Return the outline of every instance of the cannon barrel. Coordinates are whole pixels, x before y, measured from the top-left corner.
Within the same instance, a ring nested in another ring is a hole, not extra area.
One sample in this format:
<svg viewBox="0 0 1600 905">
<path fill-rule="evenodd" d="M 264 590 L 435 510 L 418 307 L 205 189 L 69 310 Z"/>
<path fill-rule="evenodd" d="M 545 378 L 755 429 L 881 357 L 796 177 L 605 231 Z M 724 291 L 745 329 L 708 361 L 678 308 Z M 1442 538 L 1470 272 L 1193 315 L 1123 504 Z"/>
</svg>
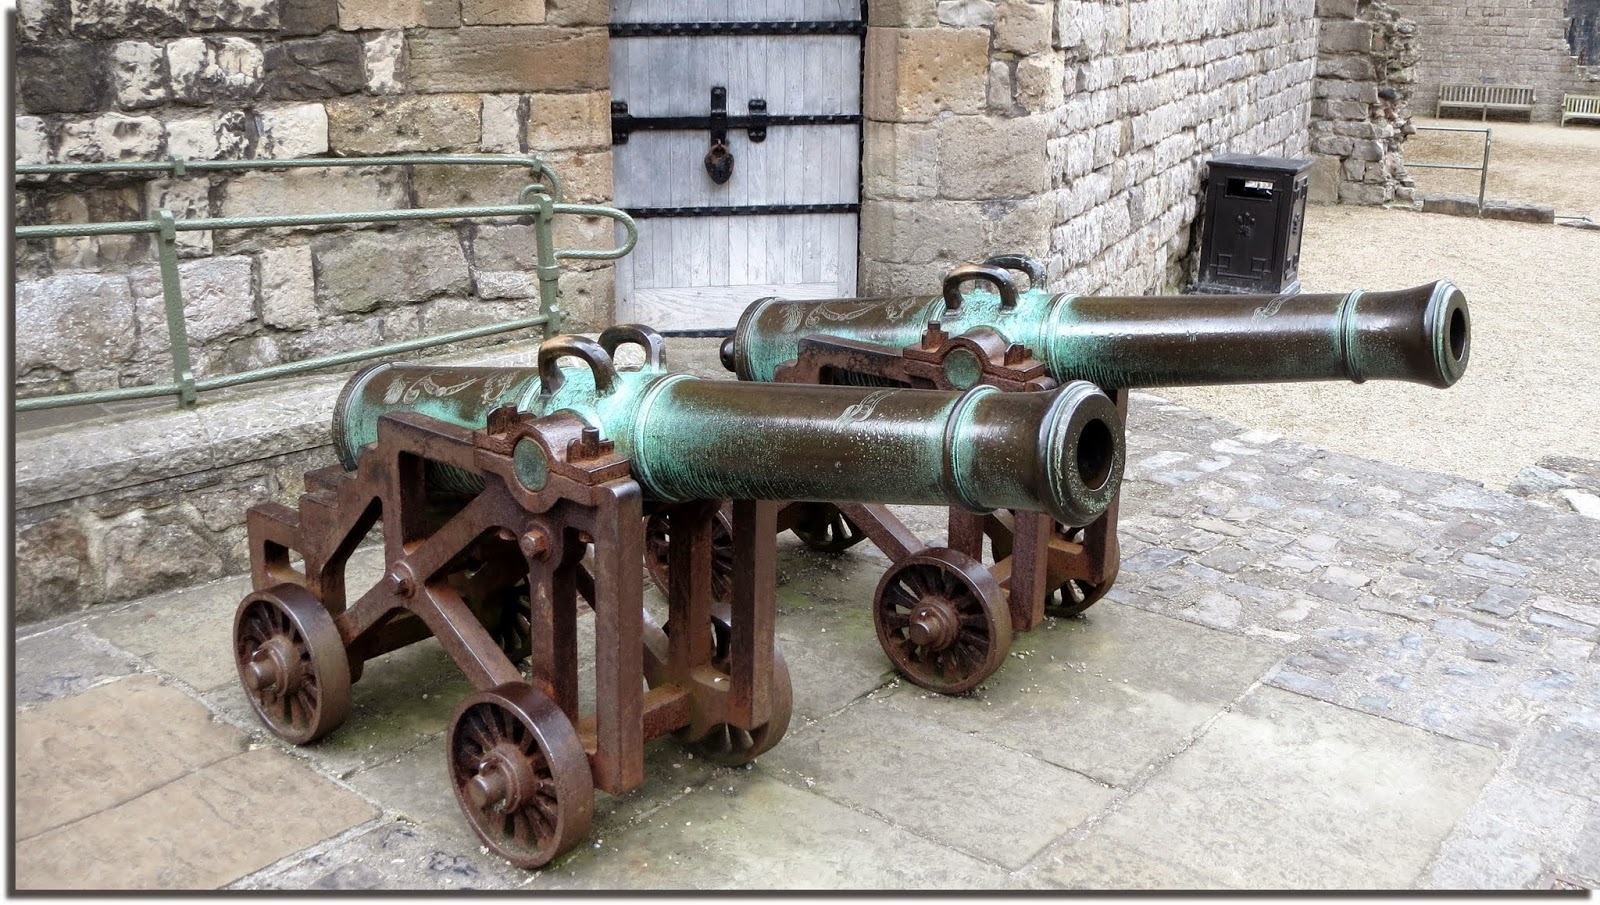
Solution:
<svg viewBox="0 0 1600 905">
<path fill-rule="evenodd" d="M 918 343 L 929 325 L 937 322 L 949 336 L 985 326 L 1032 350 L 1056 381 L 1085 380 L 1110 388 L 1348 380 L 1400 380 L 1446 388 L 1462 377 L 1470 351 L 1470 319 L 1464 294 L 1447 280 L 1402 290 L 1278 295 L 1212 295 L 1105 297 L 1052 294 L 1034 288 L 1018 293 L 1004 269 L 970 264 L 952 271 L 940 296 L 795 301 L 767 298 L 748 306 L 723 348 L 723 364 L 744 380 L 771 381 L 780 365 L 796 358 L 799 339 L 814 333 L 897 349 Z M 969 280 L 984 288 L 960 291 Z"/>
<path fill-rule="evenodd" d="M 671 503 L 693 499 L 820 500 L 962 506 L 977 511 L 1005 508 L 1046 512 L 1067 525 L 1087 525 L 1107 508 L 1119 488 L 1124 458 L 1123 428 L 1114 404 L 1100 389 L 1080 380 L 1048 392 L 1006 393 L 985 385 L 965 392 L 773 384 L 704 380 L 664 371 L 659 334 L 631 325 L 606 330 L 599 343 L 576 336 L 554 337 L 541 346 L 538 368 L 479 368 L 381 364 L 363 369 L 348 382 L 334 410 L 335 448 L 346 468 L 354 470 L 360 448 L 377 439 L 378 419 L 387 412 L 412 411 L 463 427 L 482 428 L 493 409 L 508 404 L 537 417 L 565 409 L 577 412 L 625 457 L 647 497 Z M 645 346 L 650 357 L 639 371 L 616 371 L 608 354 L 625 341 Z M 582 357 L 588 367 L 557 367 L 563 356 Z"/>
</svg>

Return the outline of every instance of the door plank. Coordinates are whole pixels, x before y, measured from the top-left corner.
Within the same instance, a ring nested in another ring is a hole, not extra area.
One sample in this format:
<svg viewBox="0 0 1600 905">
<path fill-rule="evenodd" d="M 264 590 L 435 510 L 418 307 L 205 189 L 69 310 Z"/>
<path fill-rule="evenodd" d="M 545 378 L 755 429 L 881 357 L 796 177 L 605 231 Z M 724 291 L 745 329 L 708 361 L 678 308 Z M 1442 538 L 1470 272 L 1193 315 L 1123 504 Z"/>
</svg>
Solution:
<svg viewBox="0 0 1600 905">
<path fill-rule="evenodd" d="M 776 296 L 791 299 L 820 299 L 836 297 L 837 287 L 834 282 L 811 284 L 784 283 L 780 284 L 687 288 L 642 288 L 635 293 L 631 309 L 625 318 L 619 309 L 619 319 L 629 322 L 643 323 L 661 330 L 731 328 L 747 305 L 761 298 Z"/>
</svg>

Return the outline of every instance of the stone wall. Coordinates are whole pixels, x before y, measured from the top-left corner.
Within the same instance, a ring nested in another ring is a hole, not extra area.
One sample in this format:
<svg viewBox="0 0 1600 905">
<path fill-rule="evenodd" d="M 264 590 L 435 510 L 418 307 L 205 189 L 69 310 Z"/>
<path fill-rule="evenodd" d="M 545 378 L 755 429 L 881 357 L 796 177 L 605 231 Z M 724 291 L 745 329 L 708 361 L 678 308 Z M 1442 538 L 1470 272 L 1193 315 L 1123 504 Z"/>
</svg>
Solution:
<svg viewBox="0 0 1600 905">
<path fill-rule="evenodd" d="M 1029 252 L 1048 261 L 1053 289 L 1143 293 L 1180 288 L 1206 159 L 1226 152 L 1304 157 L 1315 64 L 1317 26 L 1311 0 L 1045 0 L 883 0 L 869 4 L 866 69 L 861 288 L 864 293 L 929 292 L 950 265 L 1002 250 Z"/>
<path fill-rule="evenodd" d="M 1557 122 L 1563 92 L 1600 94 L 1600 67 L 1581 67 L 1568 40 L 1569 17 L 1576 0 L 1392 0 L 1399 13 L 1417 22 L 1421 54 L 1414 105 L 1417 110 L 1432 116 L 1441 83 L 1532 85 L 1536 91 L 1535 121 Z"/>
<path fill-rule="evenodd" d="M 566 200 L 603 201 L 611 196 L 606 4 L 600 0 L 21 0 L 14 62 L 18 163 L 94 163 L 160 160 L 296 159 L 428 152 L 541 154 L 566 181 Z M 527 316 L 538 309 L 532 226 L 505 220 L 380 227 L 179 233 L 195 375 L 203 377 Z M 166 382 L 172 373 L 159 280 L 148 235 L 19 242 L 18 261 L 16 382 L 21 395 Z M 66 223 L 145 219 L 163 207 L 184 218 L 510 203 L 531 179 L 526 168 L 409 167 L 277 170 L 63 180 L 25 179 L 15 199 L 18 223 Z M 610 267 L 568 268 L 563 303 L 577 329 L 604 326 L 611 312 Z M 610 247 L 610 222 L 566 219 L 558 245 Z"/>
<path fill-rule="evenodd" d="M 1312 178 L 1311 201 L 1376 205 L 1414 200 L 1414 182 L 1405 169 L 1401 144 L 1412 133 L 1410 103 L 1419 55 L 1416 23 L 1400 16 L 1388 0 L 1318 0 L 1320 34 L 1315 99 L 1312 104 L 1311 149 L 1318 159 Z"/>
</svg>

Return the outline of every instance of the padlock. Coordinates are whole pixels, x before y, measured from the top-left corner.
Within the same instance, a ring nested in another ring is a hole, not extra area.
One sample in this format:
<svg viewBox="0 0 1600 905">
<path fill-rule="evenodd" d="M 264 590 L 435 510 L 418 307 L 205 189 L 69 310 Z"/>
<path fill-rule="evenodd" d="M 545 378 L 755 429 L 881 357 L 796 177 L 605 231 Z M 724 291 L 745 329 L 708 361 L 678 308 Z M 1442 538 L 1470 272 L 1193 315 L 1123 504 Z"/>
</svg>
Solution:
<svg viewBox="0 0 1600 905">
<path fill-rule="evenodd" d="M 734 167 L 735 159 L 725 140 L 715 139 L 704 160 L 705 169 L 713 182 L 720 185 L 726 183 L 731 177 Z"/>
</svg>

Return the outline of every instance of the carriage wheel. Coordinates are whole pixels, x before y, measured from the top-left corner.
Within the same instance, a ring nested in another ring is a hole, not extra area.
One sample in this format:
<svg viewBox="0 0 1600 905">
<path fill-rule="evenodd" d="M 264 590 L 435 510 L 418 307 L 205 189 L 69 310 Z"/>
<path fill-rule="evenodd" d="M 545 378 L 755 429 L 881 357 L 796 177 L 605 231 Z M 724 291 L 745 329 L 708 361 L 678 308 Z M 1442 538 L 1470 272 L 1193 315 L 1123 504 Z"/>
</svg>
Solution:
<svg viewBox="0 0 1600 905">
<path fill-rule="evenodd" d="M 720 724 L 702 738 L 686 744 L 687 749 L 717 765 L 731 767 L 746 764 L 772 748 L 784 735 L 791 719 L 793 699 L 790 675 L 780 649 L 775 644 L 773 652 L 769 718 L 768 722 L 751 730 L 742 729 L 726 724 Z M 718 605 L 712 615 L 713 648 L 712 667 L 724 673 L 730 673 L 731 622 L 727 606 Z"/>
<path fill-rule="evenodd" d="M 448 737 L 448 770 L 459 805 L 475 833 L 492 850 L 519 868 L 540 868 L 587 837 L 593 815 L 594 789 L 587 756 L 570 721 L 548 698 L 524 682 L 513 682 L 471 695 L 460 704 L 451 724 Z"/>
<path fill-rule="evenodd" d="M 343 722 L 351 707 L 351 676 L 349 660 L 338 631 L 327 609 L 307 590 L 299 585 L 281 584 L 268 590 L 256 591 L 244 598 L 236 612 L 234 627 L 234 649 L 236 664 L 247 699 L 263 723 L 276 735 L 296 745 L 307 744 L 327 734 Z"/>
<path fill-rule="evenodd" d="M 933 548 L 905 558 L 890 568 L 878 585 L 874 606 L 874 620 L 881 645 L 899 671 L 917 685 L 948 695 L 969 691 L 999 668 L 1012 642 L 1013 630 L 1005 595 L 990 572 L 974 559 L 949 548 Z"/>
<path fill-rule="evenodd" d="M 1069 618 L 1081 614 L 1105 596 L 1115 581 L 1119 563 L 1109 563 L 1109 575 L 1101 582 L 1090 582 L 1078 579 L 1069 579 L 1062 585 L 1051 590 L 1046 596 L 1045 605 L 1047 615 L 1059 618 Z M 1055 529 L 1058 535 L 1074 543 L 1083 543 L 1085 527 L 1068 527 L 1057 524 Z"/>
<path fill-rule="evenodd" d="M 791 530 L 809 548 L 822 553 L 838 554 L 861 542 L 866 536 L 859 527 L 836 507 L 827 503 L 799 503 L 803 508 L 801 517 Z"/>
<path fill-rule="evenodd" d="M 712 598 L 719 602 L 731 602 L 732 594 L 734 554 L 730 516 L 724 511 L 719 511 L 712 522 Z M 669 553 L 671 540 L 667 515 L 657 512 L 646 519 L 646 566 L 649 575 L 663 594 L 668 593 L 669 577 Z"/>
</svg>

